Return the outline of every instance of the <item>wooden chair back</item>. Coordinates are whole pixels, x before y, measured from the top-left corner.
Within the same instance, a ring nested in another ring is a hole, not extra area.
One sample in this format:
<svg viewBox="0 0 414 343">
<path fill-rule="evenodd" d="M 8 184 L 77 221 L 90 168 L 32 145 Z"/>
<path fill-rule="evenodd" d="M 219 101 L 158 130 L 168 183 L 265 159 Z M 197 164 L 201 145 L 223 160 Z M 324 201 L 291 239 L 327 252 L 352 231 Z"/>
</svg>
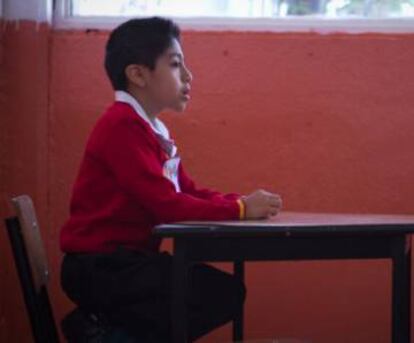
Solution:
<svg viewBox="0 0 414 343">
<path fill-rule="evenodd" d="M 59 341 L 52 308 L 49 299 L 47 286 L 49 271 L 46 256 L 34 207 L 31 198 L 25 194 L 12 199 L 17 215 L 6 219 L 6 225 L 20 282 L 22 288 L 24 299 L 28 313 L 35 343 L 58 343 Z"/>
</svg>

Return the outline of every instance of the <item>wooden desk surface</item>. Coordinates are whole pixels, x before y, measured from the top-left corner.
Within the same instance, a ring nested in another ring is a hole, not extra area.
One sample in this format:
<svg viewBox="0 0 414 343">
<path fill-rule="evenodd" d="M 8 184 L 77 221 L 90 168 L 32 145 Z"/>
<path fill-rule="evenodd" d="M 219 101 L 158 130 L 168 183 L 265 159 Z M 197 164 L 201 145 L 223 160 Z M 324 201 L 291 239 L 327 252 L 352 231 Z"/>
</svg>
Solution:
<svg viewBox="0 0 414 343">
<path fill-rule="evenodd" d="M 154 233 L 159 236 L 172 237 L 183 235 L 222 234 L 228 235 L 233 234 L 240 236 L 253 234 L 256 235 L 267 234 L 288 236 L 289 235 L 320 234 L 344 234 L 351 233 L 370 234 L 387 233 L 391 234 L 402 233 L 414 233 L 414 215 L 389 215 L 367 214 L 348 214 L 314 213 L 283 212 L 269 219 L 265 220 L 229 221 L 192 221 L 158 225 L 154 229 Z"/>
</svg>

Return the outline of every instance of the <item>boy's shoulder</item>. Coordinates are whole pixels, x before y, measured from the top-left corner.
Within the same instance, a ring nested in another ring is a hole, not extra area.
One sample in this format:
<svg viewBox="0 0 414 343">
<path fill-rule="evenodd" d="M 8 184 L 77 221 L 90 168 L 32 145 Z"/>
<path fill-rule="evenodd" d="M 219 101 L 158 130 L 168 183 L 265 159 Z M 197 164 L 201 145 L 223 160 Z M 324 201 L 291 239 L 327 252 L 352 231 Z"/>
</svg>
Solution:
<svg viewBox="0 0 414 343">
<path fill-rule="evenodd" d="M 93 132 L 103 130 L 109 130 L 113 131 L 119 129 L 123 127 L 130 128 L 139 127 L 142 129 L 147 130 L 147 123 L 138 116 L 130 105 L 122 102 L 116 101 L 110 105 L 96 122 Z"/>
<path fill-rule="evenodd" d="M 132 107 L 125 103 L 116 101 L 109 105 L 106 109 L 96 123 L 97 125 L 107 122 L 113 124 L 120 122 L 121 124 L 122 122 L 135 121 L 137 116 Z"/>
<path fill-rule="evenodd" d="M 114 102 L 108 107 L 96 122 L 90 134 L 87 145 L 90 148 L 100 146 L 104 146 L 108 144 L 113 144 L 117 137 L 120 138 L 124 136 L 129 136 L 133 135 L 137 140 L 153 139 L 153 134 L 148 124 L 141 118 L 137 114 L 131 106 L 122 102 Z"/>
</svg>

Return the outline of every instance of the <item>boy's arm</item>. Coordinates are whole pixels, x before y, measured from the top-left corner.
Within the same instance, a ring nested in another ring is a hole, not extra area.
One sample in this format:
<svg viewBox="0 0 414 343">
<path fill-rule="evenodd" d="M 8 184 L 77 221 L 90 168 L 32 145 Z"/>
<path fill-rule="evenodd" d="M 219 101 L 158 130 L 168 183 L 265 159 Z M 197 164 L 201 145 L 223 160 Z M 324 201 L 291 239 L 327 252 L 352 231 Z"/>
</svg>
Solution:
<svg viewBox="0 0 414 343">
<path fill-rule="evenodd" d="M 162 175 L 162 167 L 158 158 L 156 149 L 146 131 L 131 118 L 124 118 L 123 122 L 109 123 L 101 132 L 96 134 L 90 145 L 90 153 L 100 160 L 113 174 L 121 188 L 128 193 L 155 218 L 157 222 L 163 223 L 190 220 L 228 220 L 240 218 L 241 208 L 240 201 L 232 200 L 219 197 L 214 197 L 210 199 L 202 199 L 186 193 L 177 193 L 172 183 Z"/>
<path fill-rule="evenodd" d="M 237 200 L 241 198 L 241 195 L 236 193 L 229 193 L 225 194 L 205 188 L 197 188 L 194 182 L 185 171 L 183 167 L 181 162 L 179 166 L 179 175 L 180 187 L 183 192 L 194 196 L 203 199 L 208 199 L 212 200 L 216 198 L 220 198 L 230 200 Z"/>
</svg>

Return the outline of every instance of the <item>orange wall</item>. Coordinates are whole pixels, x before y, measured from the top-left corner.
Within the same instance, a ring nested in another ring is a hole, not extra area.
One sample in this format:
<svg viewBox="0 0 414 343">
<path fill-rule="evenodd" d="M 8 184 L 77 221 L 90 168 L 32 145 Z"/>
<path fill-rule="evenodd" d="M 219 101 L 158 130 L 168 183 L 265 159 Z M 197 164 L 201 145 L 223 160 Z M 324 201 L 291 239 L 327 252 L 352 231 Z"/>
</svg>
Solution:
<svg viewBox="0 0 414 343">
<path fill-rule="evenodd" d="M 412 213 L 414 162 L 412 150 L 414 122 L 414 35 L 389 35 L 375 34 L 357 35 L 335 34 L 331 35 L 229 32 L 184 32 L 183 44 L 187 62 L 194 75 L 192 100 L 186 114 L 168 114 L 162 116 L 178 141 L 186 167 L 199 183 L 226 191 L 249 192 L 260 186 L 281 193 L 288 210 L 341 212 Z M 0 53 L 1 155 L 2 198 L 23 192 L 30 193 L 35 198 L 52 268 L 52 298 L 59 319 L 71 306 L 57 286 L 61 254 L 58 249 L 58 230 L 67 215 L 69 195 L 88 133 L 95 120 L 112 99 L 112 92 L 103 71 L 102 58 L 107 32 L 89 31 L 53 32 L 44 27 L 37 28 L 33 23 L 21 23 L 18 29 L 10 24 L 2 33 Z M 339 262 L 293 262 L 248 264 L 247 269 L 248 296 L 246 329 L 248 337 L 300 337 L 312 339 L 314 343 L 351 342 L 378 343 L 390 341 L 390 264 L 385 261 L 345 261 Z M 4 230 L 0 230 L 0 260 L 6 262 L 0 270 L 0 341 L 29 341 L 27 320 L 23 319 L 23 308 Z M 230 337 L 228 327 L 201 341 L 212 342 Z"/>
<path fill-rule="evenodd" d="M 0 138 L 0 215 L 2 219 L 7 215 L 11 214 L 7 200 L 13 195 L 27 193 L 33 196 L 39 216 L 49 253 L 56 250 L 55 242 L 50 239 L 50 227 L 47 223 L 49 214 L 48 197 L 48 137 L 49 133 L 48 129 L 49 47 L 49 28 L 45 25 L 37 25 L 26 23 L 15 24 L 0 21 Z M 1 219 L 0 233 L 0 342 L 30 342 L 30 328 L 23 303 L 22 294 L 20 290 L 8 240 L 4 226 Z"/>
</svg>

